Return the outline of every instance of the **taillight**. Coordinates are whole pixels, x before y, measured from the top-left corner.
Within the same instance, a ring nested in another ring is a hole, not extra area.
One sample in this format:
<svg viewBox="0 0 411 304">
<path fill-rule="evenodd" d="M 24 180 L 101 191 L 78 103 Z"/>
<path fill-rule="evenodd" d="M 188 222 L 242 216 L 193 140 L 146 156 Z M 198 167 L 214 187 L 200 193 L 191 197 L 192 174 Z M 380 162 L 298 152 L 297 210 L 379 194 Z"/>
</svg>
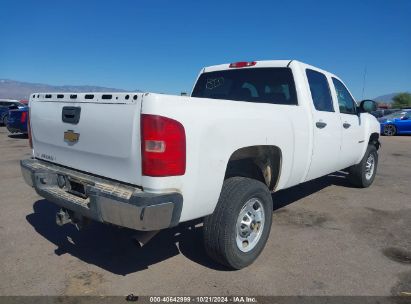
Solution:
<svg viewBox="0 0 411 304">
<path fill-rule="evenodd" d="M 229 68 L 239 68 L 252 66 L 256 65 L 257 62 L 255 61 L 251 61 L 253 62 L 239 62 L 231 63 L 229 66 Z"/>
<path fill-rule="evenodd" d="M 184 127 L 180 122 L 166 117 L 155 115 L 141 114 L 141 140 L 142 162 L 142 174 L 148 176 L 160 177 L 181 175 L 185 174 L 186 162 L 186 140 Z"/>
<path fill-rule="evenodd" d="M 27 114 L 27 128 L 29 143 L 30 148 L 33 149 L 32 136 L 31 131 L 30 116 L 28 111 Z"/>
<path fill-rule="evenodd" d="M 27 116 L 27 112 L 22 112 L 21 114 L 21 118 L 20 119 L 21 123 L 22 123 L 26 122 Z"/>
</svg>

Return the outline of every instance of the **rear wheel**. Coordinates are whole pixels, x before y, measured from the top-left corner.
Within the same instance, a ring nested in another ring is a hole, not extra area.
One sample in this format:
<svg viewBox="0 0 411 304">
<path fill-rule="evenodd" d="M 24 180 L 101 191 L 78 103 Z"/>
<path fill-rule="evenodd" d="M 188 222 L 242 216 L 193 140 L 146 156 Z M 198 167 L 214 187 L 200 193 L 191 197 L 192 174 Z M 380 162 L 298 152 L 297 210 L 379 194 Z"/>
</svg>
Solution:
<svg viewBox="0 0 411 304">
<path fill-rule="evenodd" d="M 256 180 L 243 177 L 233 177 L 226 180 L 223 185 L 219 200 L 214 213 L 206 217 L 204 221 L 204 240 L 206 252 L 214 260 L 230 268 L 237 269 L 243 268 L 253 263 L 262 251 L 267 241 L 271 229 L 273 205 L 271 195 L 266 185 Z"/>
<path fill-rule="evenodd" d="M 349 168 L 349 179 L 352 184 L 358 187 L 363 188 L 369 187 L 373 182 L 376 174 L 378 162 L 378 155 L 376 147 L 373 145 L 368 145 L 366 152 L 363 158 L 360 163 Z"/>
<path fill-rule="evenodd" d="M 387 136 L 392 136 L 396 135 L 397 131 L 395 126 L 391 124 L 386 124 L 388 125 L 385 125 L 383 130 L 383 134 Z"/>
</svg>

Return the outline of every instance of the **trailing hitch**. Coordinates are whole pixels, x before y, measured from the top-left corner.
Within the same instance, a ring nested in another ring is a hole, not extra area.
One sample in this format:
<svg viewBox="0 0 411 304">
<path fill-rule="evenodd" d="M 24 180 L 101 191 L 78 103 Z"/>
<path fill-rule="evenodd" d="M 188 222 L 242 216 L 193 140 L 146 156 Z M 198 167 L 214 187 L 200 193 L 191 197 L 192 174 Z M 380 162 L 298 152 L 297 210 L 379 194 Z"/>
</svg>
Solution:
<svg viewBox="0 0 411 304">
<path fill-rule="evenodd" d="M 62 226 L 68 223 L 73 223 L 79 231 L 81 229 L 90 223 L 90 220 L 69 210 L 63 208 L 58 212 L 56 214 L 56 223 L 57 225 Z"/>
<path fill-rule="evenodd" d="M 62 226 L 68 223 L 72 222 L 70 215 L 68 210 L 64 209 L 60 209 L 60 211 L 56 213 L 56 224 L 60 226 Z"/>
</svg>

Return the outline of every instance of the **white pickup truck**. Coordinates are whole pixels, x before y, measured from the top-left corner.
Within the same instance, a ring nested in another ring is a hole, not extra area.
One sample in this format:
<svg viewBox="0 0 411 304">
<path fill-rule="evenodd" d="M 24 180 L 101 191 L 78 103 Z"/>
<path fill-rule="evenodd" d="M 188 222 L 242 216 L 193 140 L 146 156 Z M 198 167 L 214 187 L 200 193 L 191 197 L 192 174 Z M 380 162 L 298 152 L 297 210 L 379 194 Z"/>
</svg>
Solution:
<svg viewBox="0 0 411 304">
<path fill-rule="evenodd" d="M 368 187 L 373 181 L 377 170 L 380 126 L 375 118 L 367 113 L 375 109 L 374 101 L 365 100 L 358 106 L 342 81 L 333 74 L 295 60 L 239 62 L 208 67 L 201 70 L 190 97 L 147 93 L 35 93 L 30 97 L 30 140 L 34 156 L 21 162 L 22 173 L 26 182 L 36 190 L 38 194 L 62 208 L 57 215 L 57 222 L 61 224 L 89 219 L 142 231 L 154 231 L 174 226 L 190 220 L 203 218 L 204 243 L 207 253 L 216 261 L 234 269 L 240 269 L 252 263 L 262 251 L 269 236 L 273 206 L 271 193 L 344 169 L 349 172 L 348 179 L 358 187 Z"/>
</svg>

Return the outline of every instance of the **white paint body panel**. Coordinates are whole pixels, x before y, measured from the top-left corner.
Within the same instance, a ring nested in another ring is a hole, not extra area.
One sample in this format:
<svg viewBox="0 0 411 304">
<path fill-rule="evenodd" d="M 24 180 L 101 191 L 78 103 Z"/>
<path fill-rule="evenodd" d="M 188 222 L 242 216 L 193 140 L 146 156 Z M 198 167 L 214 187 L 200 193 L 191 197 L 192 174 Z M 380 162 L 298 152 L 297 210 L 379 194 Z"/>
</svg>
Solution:
<svg viewBox="0 0 411 304">
<path fill-rule="evenodd" d="M 287 188 L 308 180 L 339 170 L 359 162 L 364 154 L 371 133 L 379 133 L 379 125 L 376 119 L 368 114 L 354 115 L 359 123 L 354 135 L 355 139 L 351 140 L 352 134 L 344 135 L 338 105 L 334 99 L 336 112 L 328 117 L 314 112 L 305 72 L 307 67 L 323 72 L 328 78 L 336 76 L 329 73 L 293 60 L 289 66 L 293 72 L 299 104 L 294 106 L 175 96 L 149 93 L 139 94 L 136 101 L 123 103 L 125 95 L 134 93 L 109 93 L 121 96 L 120 101 L 107 104 L 100 102 L 89 103 L 79 98 L 82 109 L 80 123 L 73 127 L 61 121 L 61 110 L 63 106 L 73 104 L 68 100 L 55 100 L 47 102 L 35 98 L 30 100 L 34 150 L 34 155 L 42 159 L 42 154 L 54 156 L 54 162 L 73 168 L 143 187 L 144 191 L 158 193 L 178 191 L 183 195 L 183 208 L 180 221 L 185 221 L 211 214 L 216 206 L 223 182 L 227 165 L 231 155 L 240 148 L 258 145 L 272 145 L 282 149 L 281 171 L 276 190 Z M 183 176 L 163 177 L 142 176 L 141 171 L 140 132 L 140 113 L 160 115 L 174 119 L 182 123 L 186 133 L 186 172 Z M 71 146 L 63 141 L 63 132 L 71 129 L 81 134 L 79 142 Z M 314 123 L 319 119 L 326 119 L 334 127 L 325 134 L 318 134 Z M 286 67 L 290 61 L 260 61 L 252 68 L 267 67 Z M 228 64 L 204 68 L 202 72 L 228 69 Z"/>
</svg>

